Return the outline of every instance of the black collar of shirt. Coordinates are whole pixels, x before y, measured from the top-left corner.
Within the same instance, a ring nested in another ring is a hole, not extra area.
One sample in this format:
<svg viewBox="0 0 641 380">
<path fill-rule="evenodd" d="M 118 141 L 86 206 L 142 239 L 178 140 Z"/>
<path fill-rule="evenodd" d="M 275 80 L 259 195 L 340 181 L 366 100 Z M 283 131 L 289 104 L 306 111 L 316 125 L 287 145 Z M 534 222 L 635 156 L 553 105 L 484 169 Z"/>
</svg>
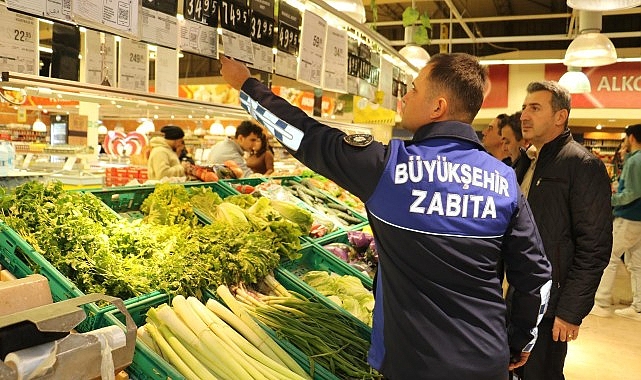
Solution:
<svg viewBox="0 0 641 380">
<path fill-rule="evenodd" d="M 469 124 L 457 121 L 443 121 L 428 124 L 418 129 L 410 142 L 413 143 L 427 139 L 434 138 L 452 138 L 464 140 L 473 144 L 479 149 L 485 151 L 485 149 L 479 139 L 475 131 Z"/>
</svg>

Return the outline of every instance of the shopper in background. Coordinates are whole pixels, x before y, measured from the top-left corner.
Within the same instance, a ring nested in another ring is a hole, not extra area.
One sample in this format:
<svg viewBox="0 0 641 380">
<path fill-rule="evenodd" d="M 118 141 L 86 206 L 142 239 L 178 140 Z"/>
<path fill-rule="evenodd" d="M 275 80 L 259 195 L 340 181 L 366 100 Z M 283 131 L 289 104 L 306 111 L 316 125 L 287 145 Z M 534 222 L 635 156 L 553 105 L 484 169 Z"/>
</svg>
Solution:
<svg viewBox="0 0 641 380">
<path fill-rule="evenodd" d="M 207 161 L 209 165 L 222 164 L 229 160 L 234 161 L 243 173 L 243 177 L 249 176 L 254 173 L 247 165 L 244 156 L 244 152 L 251 152 L 254 146 L 260 139 L 260 137 L 263 132 L 262 128 L 258 125 L 248 120 L 244 120 L 236 129 L 235 136 L 228 138 L 223 141 L 219 142 L 211 148 Z"/>
<path fill-rule="evenodd" d="M 625 252 L 624 260 L 627 268 L 630 272 L 633 298 L 632 305 L 626 308 L 613 311 L 620 316 L 641 321 L 641 152 L 641 124 L 627 126 L 626 131 L 630 152 L 625 158 L 616 193 L 611 196 L 611 204 L 614 208 L 613 237 L 613 245 L 609 263 L 605 270 L 596 294 L 594 307 L 590 313 L 597 316 L 606 317 L 611 316 L 612 292 L 618 266 L 621 262 L 621 256 Z"/>
<path fill-rule="evenodd" d="M 572 138 L 568 125 L 570 106 L 570 94 L 555 81 L 529 83 L 520 118 L 523 136 L 532 143 L 528 153 L 538 152 L 526 173 L 521 186 L 526 195 L 544 244 L 546 253 L 552 266 L 553 283 L 548 310 L 539 326 L 540 330 L 537 342 L 527 363 L 516 371 L 525 380 L 564 380 L 563 370 L 567 349 L 567 342 L 578 339 L 581 322 L 593 306 L 595 293 L 612 248 L 612 226 L 609 179 L 603 162 Z"/>
<path fill-rule="evenodd" d="M 262 174 L 266 176 L 271 175 L 274 171 L 274 153 L 273 148 L 269 145 L 265 131 L 260 135 L 260 139 L 256 143 L 246 160 L 247 166 L 255 173 Z"/>
<path fill-rule="evenodd" d="M 536 325 L 545 308 L 550 285 L 550 266 L 545 257 L 533 217 L 517 183 L 513 170 L 486 153 L 470 124 L 481 106 L 488 73 L 473 56 L 460 54 L 435 55 L 420 72 L 403 99 L 402 127 L 414 133 L 412 141 L 393 139 L 388 146 L 373 140 L 371 135 L 347 135 L 340 130 L 322 124 L 275 94 L 259 81 L 252 77 L 244 64 L 221 56 L 223 78 L 234 87 L 241 90 L 241 105 L 270 131 L 293 156 L 312 170 L 332 180 L 365 202 L 379 255 L 377 278 L 375 282 L 375 305 L 369 363 L 389 379 L 505 380 L 508 376 L 508 370 L 525 362 L 536 337 Z M 496 266 L 500 256 L 506 260 L 508 280 L 516 287 L 515 306 L 506 330 L 506 310 Z"/>
<path fill-rule="evenodd" d="M 189 162 L 180 162 L 177 152 L 184 148 L 184 132 L 179 126 L 168 125 L 161 128 L 160 132 L 163 133 L 163 137 L 158 136 L 154 137 L 150 140 L 151 149 L 147 163 L 148 169 L 148 178 L 154 180 L 158 180 L 167 177 L 181 177 L 185 176 L 185 170 L 189 168 Z"/>
<path fill-rule="evenodd" d="M 509 165 L 511 164 L 509 157 L 503 149 L 503 145 L 499 131 L 505 125 L 509 122 L 509 115 L 505 114 L 500 114 L 490 122 L 486 128 L 482 132 L 482 143 L 485 149 L 494 157 Z"/>
<path fill-rule="evenodd" d="M 517 174 L 517 180 L 521 181 L 530 164 L 530 160 L 526 152 L 530 144 L 527 140 L 523 138 L 520 119 L 521 115 L 520 111 L 509 116 L 506 123 L 499 127 L 499 134 L 501 137 L 503 151 L 506 153 L 510 160 L 511 165 L 515 170 Z"/>
</svg>

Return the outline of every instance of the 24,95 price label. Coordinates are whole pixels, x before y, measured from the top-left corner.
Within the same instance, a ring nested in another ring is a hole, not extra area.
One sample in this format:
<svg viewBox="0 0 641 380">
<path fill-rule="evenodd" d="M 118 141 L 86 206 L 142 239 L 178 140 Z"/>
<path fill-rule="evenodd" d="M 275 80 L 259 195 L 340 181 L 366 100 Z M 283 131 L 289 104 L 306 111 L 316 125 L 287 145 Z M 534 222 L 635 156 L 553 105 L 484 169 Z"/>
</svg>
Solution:
<svg viewBox="0 0 641 380">
<path fill-rule="evenodd" d="M 213 27 L 218 27 L 219 0 L 185 0 L 183 10 L 185 19 L 207 25 Z"/>
<path fill-rule="evenodd" d="M 239 34 L 248 37 L 250 36 L 251 23 L 249 7 L 243 3 L 231 0 L 223 0 L 221 3 L 220 12 L 221 26 L 225 29 Z"/>
<path fill-rule="evenodd" d="M 260 12 L 253 11 L 251 17 L 251 32 L 250 36 L 253 42 L 260 44 L 265 46 L 272 47 L 274 43 L 274 19 L 261 14 Z"/>
</svg>

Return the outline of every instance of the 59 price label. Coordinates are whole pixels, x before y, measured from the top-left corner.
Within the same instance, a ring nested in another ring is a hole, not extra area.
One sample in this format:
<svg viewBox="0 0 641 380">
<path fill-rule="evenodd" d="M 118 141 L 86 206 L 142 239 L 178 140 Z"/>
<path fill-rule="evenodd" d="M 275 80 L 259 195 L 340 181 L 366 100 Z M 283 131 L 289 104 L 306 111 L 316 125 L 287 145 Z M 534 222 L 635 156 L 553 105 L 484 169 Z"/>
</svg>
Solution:
<svg viewBox="0 0 641 380">
<path fill-rule="evenodd" d="M 185 0 L 183 10 L 185 19 L 204 24 L 213 27 L 217 27 L 218 25 L 219 0 Z"/>
<path fill-rule="evenodd" d="M 220 15 L 221 21 L 221 25 L 224 29 L 229 30 L 248 37 L 250 36 L 251 20 L 250 9 L 246 4 L 229 0 L 222 0 L 221 3 Z"/>
<path fill-rule="evenodd" d="M 274 43 L 274 19 L 266 16 L 254 11 L 251 16 L 251 32 L 250 36 L 252 41 L 261 45 L 272 47 Z"/>
<path fill-rule="evenodd" d="M 278 50 L 287 52 L 291 54 L 296 54 L 299 49 L 299 44 L 300 30 L 289 25 L 284 23 L 280 22 L 278 35 L 277 46 Z"/>
</svg>

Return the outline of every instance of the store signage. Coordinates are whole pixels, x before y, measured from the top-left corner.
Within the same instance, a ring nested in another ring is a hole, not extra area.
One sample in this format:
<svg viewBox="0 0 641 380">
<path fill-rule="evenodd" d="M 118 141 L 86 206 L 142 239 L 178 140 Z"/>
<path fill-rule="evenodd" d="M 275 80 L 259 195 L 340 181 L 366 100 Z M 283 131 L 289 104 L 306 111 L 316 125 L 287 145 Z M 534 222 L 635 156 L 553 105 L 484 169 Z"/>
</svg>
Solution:
<svg viewBox="0 0 641 380">
<path fill-rule="evenodd" d="M 251 29 L 251 12 L 245 0 L 222 0 L 220 3 L 220 22 L 222 29 L 222 43 L 226 55 L 245 62 L 254 62 L 252 42 L 250 37 Z"/>
<path fill-rule="evenodd" d="M 295 8 L 281 1 L 279 3 L 278 27 L 277 50 L 296 55 L 299 51 L 300 27 L 302 23 L 302 18 L 300 12 Z"/>
<path fill-rule="evenodd" d="M 120 88 L 146 92 L 148 91 L 148 55 L 147 44 L 123 38 L 120 41 L 118 87 Z"/>
<path fill-rule="evenodd" d="M 155 92 L 159 94 L 171 96 L 175 97 L 178 96 L 179 62 L 177 50 L 159 46 L 156 51 L 155 72 Z"/>
<path fill-rule="evenodd" d="M 350 38 L 348 41 L 348 73 L 350 76 L 357 77 L 359 72 L 360 64 L 360 59 L 358 53 L 359 53 L 358 48 L 358 42 L 354 39 Z"/>
<path fill-rule="evenodd" d="M 254 59 L 249 66 L 255 69 L 271 73 L 273 72 L 274 60 L 273 48 L 274 46 L 274 27 L 275 23 L 274 16 L 274 2 L 269 0 L 251 0 L 251 26 L 250 35 L 252 43 Z"/>
<path fill-rule="evenodd" d="M 194 22 L 209 26 L 214 28 L 218 26 L 218 18 L 219 6 L 218 8 L 219 1 L 215 0 L 184 0 L 182 4 L 183 5 L 182 12 L 184 19 Z M 165 0 L 156 0 L 161 3 Z"/>
<path fill-rule="evenodd" d="M 139 38 L 139 4 L 138 0 L 84 0 L 80 1 L 72 1 L 72 16 L 73 20 L 78 21 L 81 25 L 98 30 L 107 31 L 133 38 Z"/>
<path fill-rule="evenodd" d="M 38 60 L 38 24 L 37 19 L 33 17 L 15 13 L 8 10 L 4 5 L 0 5 L 0 39 L 0 67 L 2 67 L 2 71 L 12 71 L 25 74 L 37 75 L 39 71 Z"/>
<path fill-rule="evenodd" d="M 323 80 L 322 89 L 340 92 L 347 93 L 347 31 L 332 27 L 328 27 L 327 32 L 327 41 L 324 54 L 325 60 L 325 65 L 323 73 Z"/>
<path fill-rule="evenodd" d="M 380 75 L 379 84 L 378 88 L 383 92 L 383 97 L 382 106 L 389 109 L 396 109 L 396 97 L 392 95 L 393 79 L 393 71 L 394 67 L 392 63 L 385 59 L 381 59 Z"/>
<path fill-rule="evenodd" d="M 620 62 L 605 66 L 586 68 L 582 70 L 588 77 L 591 85 L 591 92 L 586 94 L 572 94 L 572 108 L 626 108 L 637 109 L 641 108 L 641 62 Z M 567 71 L 567 67 L 561 64 L 554 65 L 546 65 L 545 70 L 545 78 L 549 80 L 557 80 Z"/>
<path fill-rule="evenodd" d="M 47 0 L 6 0 L 6 4 L 9 9 L 13 9 L 20 12 L 56 21 L 71 22 L 71 1 Z"/>
<path fill-rule="evenodd" d="M 178 22 L 179 36 L 179 44 L 180 50 L 212 58 L 218 58 L 218 36 L 216 27 L 218 23 L 217 1 L 208 1 L 208 17 L 203 16 L 202 9 L 196 7 L 199 3 L 192 3 L 196 0 L 186 0 L 182 11 L 185 17 Z M 200 9 L 200 13 L 196 12 L 196 9 Z"/>
<path fill-rule="evenodd" d="M 85 34 L 85 49 L 82 56 L 85 57 L 85 67 L 84 80 L 86 83 L 97 84 L 112 86 L 116 83 L 115 78 L 116 46 L 114 36 L 109 34 L 91 30 L 87 30 Z"/>
<path fill-rule="evenodd" d="M 297 78 L 300 81 L 315 87 L 321 87 L 326 39 L 327 27 L 327 21 L 323 18 L 309 11 L 305 11 L 303 21 L 301 37 L 300 58 L 298 67 Z"/>
<path fill-rule="evenodd" d="M 177 0 L 143 0 L 141 12 L 141 39 L 149 43 L 174 49 L 178 47 L 178 24 L 176 15 L 178 8 Z"/>
</svg>

